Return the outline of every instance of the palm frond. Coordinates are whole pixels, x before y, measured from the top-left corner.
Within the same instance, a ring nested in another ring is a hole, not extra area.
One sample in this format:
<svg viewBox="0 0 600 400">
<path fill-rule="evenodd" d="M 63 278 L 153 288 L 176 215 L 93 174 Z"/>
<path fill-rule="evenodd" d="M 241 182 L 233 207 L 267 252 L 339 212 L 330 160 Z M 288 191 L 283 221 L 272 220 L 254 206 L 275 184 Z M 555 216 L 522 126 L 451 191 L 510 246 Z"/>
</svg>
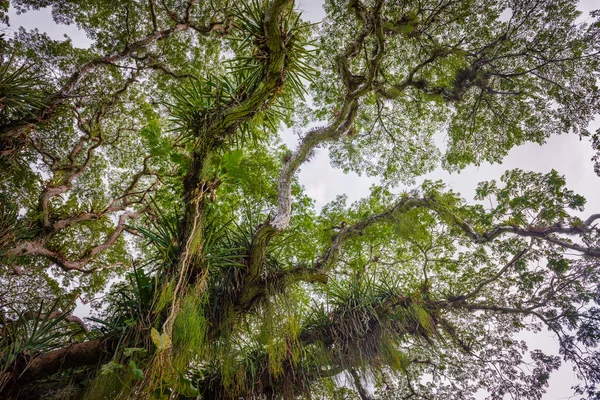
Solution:
<svg viewBox="0 0 600 400">
<path fill-rule="evenodd" d="M 190 82 L 176 90 L 169 106 L 174 130 L 194 137 L 211 123 L 219 108 L 233 106 L 240 102 L 257 89 L 265 77 L 269 54 L 264 33 L 264 19 L 267 2 L 261 1 L 252 1 L 238 5 L 234 9 L 238 36 L 232 38 L 235 57 L 224 61 L 228 73 L 224 76 L 209 75 L 196 81 Z M 286 47 L 286 61 L 285 70 L 281 77 L 285 79 L 285 85 L 275 93 L 274 100 L 257 113 L 254 119 L 260 118 L 261 128 L 254 126 L 251 120 L 243 120 L 234 139 L 236 145 L 243 145 L 251 141 L 256 144 L 264 134 L 265 128 L 269 131 L 275 131 L 291 110 L 284 106 L 285 101 L 278 100 L 292 96 L 304 97 L 307 92 L 305 86 L 314 80 L 316 69 L 309 65 L 308 60 L 312 52 L 317 51 L 313 41 L 309 40 L 312 25 L 303 22 L 299 14 L 291 10 L 282 17 L 283 40 Z"/>
<path fill-rule="evenodd" d="M 0 324 L 3 334 L 0 338 L 0 371 L 5 372 L 18 358 L 27 357 L 53 350 L 63 345 L 66 338 L 72 334 L 63 323 L 73 310 L 72 308 L 64 311 L 59 310 L 60 299 L 57 299 L 47 310 L 42 301 L 35 313 L 12 310 L 14 318 L 9 320 L 4 314 L 0 315 Z"/>
<path fill-rule="evenodd" d="M 44 93 L 40 89 L 40 81 L 39 76 L 34 73 L 31 66 L 26 65 L 16 66 L 16 60 L 14 56 L 11 56 L 8 61 L 0 65 L 0 122 L 5 123 L 10 120 L 18 119 L 33 115 L 36 110 L 43 106 Z"/>
<path fill-rule="evenodd" d="M 161 267 L 175 262 L 180 242 L 179 237 L 179 227 L 180 219 L 176 209 L 173 214 L 167 214 L 161 210 L 152 198 L 154 205 L 153 210 L 156 218 L 149 218 L 148 221 L 149 226 L 145 227 L 138 226 L 132 227 L 147 239 L 147 244 L 155 248 L 156 254 L 153 261 Z"/>
</svg>

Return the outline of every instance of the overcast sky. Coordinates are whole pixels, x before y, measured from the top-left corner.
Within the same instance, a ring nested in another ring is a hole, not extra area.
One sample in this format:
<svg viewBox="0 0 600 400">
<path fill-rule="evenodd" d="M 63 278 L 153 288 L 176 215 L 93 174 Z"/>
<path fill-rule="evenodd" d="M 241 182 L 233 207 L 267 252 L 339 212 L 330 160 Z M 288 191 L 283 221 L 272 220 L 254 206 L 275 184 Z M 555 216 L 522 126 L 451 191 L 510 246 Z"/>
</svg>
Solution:
<svg viewBox="0 0 600 400">
<path fill-rule="evenodd" d="M 460 193 L 468 200 L 472 199 L 478 182 L 485 180 L 498 179 L 506 170 L 515 168 L 546 173 L 554 169 L 566 177 L 567 187 L 586 197 L 587 201 L 586 211 L 581 216 L 600 212 L 600 178 L 594 173 L 591 158 L 594 154 L 588 140 L 582 140 L 572 135 L 552 136 L 543 147 L 532 143 L 513 148 L 502 164 L 491 165 L 487 163 L 479 167 L 470 167 L 458 174 L 450 174 L 440 169 L 417 179 L 417 185 L 425 179 L 442 179 L 449 188 Z M 377 178 L 360 177 L 355 174 L 346 174 L 331 167 L 326 150 L 319 149 L 313 159 L 302 167 L 299 173 L 300 182 L 304 185 L 308 194 L 316 200 L 316 205 L 318 209 L 339 195 L 346 194 L 351 202 L 368 195 L 370 186 L 378 182 Z M 91 42 L 74 26 L 58 26 L 53 22 L 49 8 L 17 16 L 12 9 L 9 14 L 11 26 L 8 31 L 15 31 L 20 25 L 30 29 L 37 28 L 55 39 L 64 39 L 64 34 L 68 35 L 76 47 L 87 47 Z M 569 366 L 564 366 L 557 373 L 553 374 L 548 392 L 543 400 L 555 400 L 569 398 L 572 394 L 571 386 L 575 383 L 574 374 Z M 530 344 L 544 351 L 556 353 L 558 347 L 555 339 L 546 332 L 537 335 L 527 334 L 523 336 Z M 301 0 L 296 2 L 306 18 L 314 22 L 321 20 L 324 15 L 321 0 Z M 585 0 L 580 3 L 580 9 L 584 12 L 582 19 L 586 19 L 592 9 L 600 7 L 596 0 Z M 282 135 L 285 143 L 292 149 L 297 145 L 297 138 L 288 130 Z M 598 118 L 591 126 L 591 131 L 595 131 L 600 126 Z M 77 314 L 85 314 L 84 309 L 80 308 Z"/>
</svg>

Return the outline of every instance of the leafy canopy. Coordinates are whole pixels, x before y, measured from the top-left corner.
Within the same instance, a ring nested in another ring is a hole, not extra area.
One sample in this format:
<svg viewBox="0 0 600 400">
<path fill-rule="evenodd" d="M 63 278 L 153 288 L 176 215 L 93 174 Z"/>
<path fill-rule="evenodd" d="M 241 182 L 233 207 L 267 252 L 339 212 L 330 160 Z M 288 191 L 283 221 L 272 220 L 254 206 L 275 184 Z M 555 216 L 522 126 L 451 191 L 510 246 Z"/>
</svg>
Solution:
<svg viewBox="0 0 600 400">
<path fill-rule="evenodd" d="M 560 172 L 507 171 L 499 181 L 481 182 L 469 203 L 441 182 L 429 182 L 406 192 L 400 188 L 438 167 L 457 172 L 469 165 L 501 161 L 511 148 L 527 142 L 543 144 L 550 135 L 570 134 L 589 139 L 597 150 L 598 136 L 587 129 L 599 109 L 600 22 L 597 13 L 583 19 L 573 0 L 405 0 L 327 0 L 322 22 L 306 23 L 292 0 L 128 1 L 14 0 L 10 3 L 19 13 L 50 6 L 56 24 L 76 24 L 92 42 L 90 48 L 75 48 L 70 40 L 56 41 L 38 30 L 3 30 L 0 39 L 0 396 L 9 398 L 114 399 L 253 398 L 476 398 L 484 393 L 490 398 L 540 399 L 563 362 L 574 369 L 579 381 L 572 389 L 578 397 L 600 398 L 600 272 L 600 214 L 583 215 L 586 199 L 568 189 Z M 321 147 L 328 148 L 333 167 L 381 178 L 366 197 L 350 205 L 342 195 L 318 211 L 295 175 Z M 519 337 L 543 331 L 557 339 L 557 353 L 546 354 Z M 78 300 L 93 306 L 84 321 L 71 315 Z M 280 137 L 288 127 L 300 136 L 295 148 L 287 148 Z M 7 2 L 0 4 L 0 22 L 7 24 Z"/>
</svg>

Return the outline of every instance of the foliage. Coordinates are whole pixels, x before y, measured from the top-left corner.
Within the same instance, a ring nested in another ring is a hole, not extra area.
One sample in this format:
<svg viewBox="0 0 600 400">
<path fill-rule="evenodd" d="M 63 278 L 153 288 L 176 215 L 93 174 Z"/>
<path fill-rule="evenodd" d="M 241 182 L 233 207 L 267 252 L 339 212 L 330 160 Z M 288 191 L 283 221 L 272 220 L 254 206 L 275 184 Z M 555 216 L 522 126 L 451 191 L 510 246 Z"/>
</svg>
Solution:
<svg viewBox="0 0 600 400">
<path fill-rule="evenodd" d="M 4 124 L 13 119 L 18 119 L 32 113 L 37 108 L 42 106 L 43 95 L 38 87 L 38 79 L 32 72 L 30 67 L 25 65 L 15 68 L 15 61 L 13 56 L 7 60 L 3 60 L 0 70 L 0 123 Z"/>
<path fill-rule="evenodd" d="M 402 186 L 439 167 L 452 172 L 487 162 L 499 162 L 514 147 L 527 142 L 543 144 L 552 134 L 574 134 L 600 148 L 588 125 L 600 109 L 599 74 L 600 24 L 597 11 L 583 22 L 575 0 L 451 1 L 326 0 L 324 20 L 314 24 L 304 21 L 293 0 L 137 1 L 12 0 L 11 6 L 20 13 L 50 6 L 56 24 L 75 24 L 92 42 L 83 49 L 34 30 L 1 31 L 0 45 L 0 397 L 92 399 L 275 398 L 476 398 L 485 392 L 492 398 L 541 399 L 560 365 L 572 366 L 580 382 L 572 389 L 578 397 L 599 398 L 600 214 L 583 215 L 586 199 L 568 188 L 560 170 L 543 173 L 511 169 L 498 180 L 481 182 L 469 202 L 441 182 L 426 181 L 411 189 Z M 319 148 L 327 148 L 333 167 L 380 178 L 366 197 L 351 204 L 342 195 L 318 210 L 296 176 Z M 554 354 L 538 350 L 536 334 L 556 337 Z M 92 306 L 85 322 L 71 315 L 75 304 Z M 0 4 L 0 22 L 6 23 L 6 2 Z M 289 149 L 289 129 L 299 138 Z"/>
<path fill-rule="evenodd" d="M 52 305 L 46 308 L 42 302 L 37 311 L 33 314 L 16 310 L 10 308 L 0 315 L 0 327 L 2 334 L 0 341 L 0 376 L 5 375 L 16 362 L 25 363 L 29 362 L 38 354 L 53 350 L 63 345 L 65 341 L 78 332 L 65 325 L 66 319 L 70 314 L 72 310 L 61 312 L 58 308 L 58 300 Z M 4 380 L 0 382 L 4 386 Z"/>
</svg>

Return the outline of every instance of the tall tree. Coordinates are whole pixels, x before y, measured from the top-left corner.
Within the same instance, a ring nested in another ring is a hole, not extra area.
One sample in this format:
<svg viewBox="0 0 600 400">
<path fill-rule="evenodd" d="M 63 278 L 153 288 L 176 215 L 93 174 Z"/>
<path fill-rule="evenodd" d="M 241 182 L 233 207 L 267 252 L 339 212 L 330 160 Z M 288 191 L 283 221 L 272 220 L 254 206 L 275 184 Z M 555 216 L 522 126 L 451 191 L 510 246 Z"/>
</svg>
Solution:
<svg viewBox="0 0 600 400">
<path fill-rule="evenodd" d="M 247 1 L 143 0 L 82 2 L 70 0 L 15 0 L 10 4 L 20 12 L 50 6 L 56 23 L 75 24 L 93 41 L 89 49 L 73 48 L 71 41 L 55 41 L 35 29 L 0 38 L 0 162 L 2 167 L 0 222 L 0 395 L 10 398 L 289 398 L 315 396 L 327 398 L 470 398 L 484 390 L 492 398 L 541 398 L 555 369 L 567 361 L 581 378 L 575 394 L 600 399 L 600 270 L 600 213 L 579 218 L 586 199 L 566 188 L 564 178 L 556 171 L 546 174 L 510 170 L 498 181 L 481 182 L 471 204 L 439 182 L 428 182 L 409 192 L 394 189 L 439 166 L 453 171 L 484 162 L 499 162 L 512 147 L 527 142 L 543 143 L 551 134 L 568 133 L 597 140 L 586 128 L 599 109 L 600 22 L 595 14 L 582 24 L 574 0 L 490 0 L 326 1 L 326 18 L 318 24 L 304 23 L 292 0 Z M 341 196 L 318 212 L 295 178 L 298 170 L 320 147 L 328 147 L 334 166 L 382 178 L 367 198 L 350 205 Z M 559 356 L 532 350 L 516 334 L 547 330 L 559 341 Z M 84 321 L 71 315 L 77 298 L 94 299 L 95 314 Z M 288 150 L 278 138 L 285 124 L 299 134 L 298 146 Z M 437 148 L 435 134 L 446 132 L 445 149 Z"/>
</svg>

